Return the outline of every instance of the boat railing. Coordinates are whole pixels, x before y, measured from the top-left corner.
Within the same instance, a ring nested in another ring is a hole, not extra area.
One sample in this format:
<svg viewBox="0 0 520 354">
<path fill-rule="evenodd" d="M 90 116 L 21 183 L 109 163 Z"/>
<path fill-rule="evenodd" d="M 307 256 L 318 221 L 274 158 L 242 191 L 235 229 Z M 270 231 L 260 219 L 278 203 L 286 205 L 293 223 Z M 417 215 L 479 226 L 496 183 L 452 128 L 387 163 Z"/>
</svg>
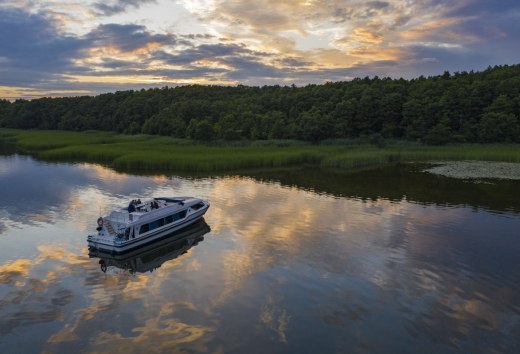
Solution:
<svg viewBox="0 0 520 354">
<path fill-rule="evenodd" d="M 129 214 L 126 212 L 116 211 L 112 211 L 109 216 L 109 220 L 112 225 L 114 230 L 114 234 L 124 234 L 124 231 L 128 222 L 130 221 Z"/>
<path fill-rule="evenodd" d="M 113 235 L 117 233 L 116 232 L 113 227 L 112 223 L 109 221 L 108 220 L 105 224 L 106 231 L 107 231 L 109 235 Z"/>
</svg>

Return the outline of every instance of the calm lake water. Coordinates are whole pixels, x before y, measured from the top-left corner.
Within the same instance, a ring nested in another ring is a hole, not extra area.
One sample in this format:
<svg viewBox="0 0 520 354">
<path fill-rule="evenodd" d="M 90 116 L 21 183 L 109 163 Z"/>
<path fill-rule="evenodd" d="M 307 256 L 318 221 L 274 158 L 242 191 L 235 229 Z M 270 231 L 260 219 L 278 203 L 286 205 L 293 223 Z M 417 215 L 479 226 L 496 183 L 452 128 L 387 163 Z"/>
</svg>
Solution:
<svg viewBox="0 0 520 354">
<path fill-rule="evenodd" d="M 94 164 L 52 164 L 14 155 L 0 158 L 0 347 L 2 353 L 38 352 L 75 353 L 87 352 L 126 353 L 180 352 L 191 353 L 451 353 L 520 352 L 520 182 L 487 181 L 483 183 L 466 182 L 421 173 L 419 166 L 409 165 L 352 173 L 308 169 L 209 177 L 141 176 L 120 173 Z M 126 205 L 130 199 L 188 194 L 210 200 L 211 206 L 203 222 L 152 249 L 118 260 L 89 257 L 86 234 L 95 232 L 97 216 Z"/>
</svg>

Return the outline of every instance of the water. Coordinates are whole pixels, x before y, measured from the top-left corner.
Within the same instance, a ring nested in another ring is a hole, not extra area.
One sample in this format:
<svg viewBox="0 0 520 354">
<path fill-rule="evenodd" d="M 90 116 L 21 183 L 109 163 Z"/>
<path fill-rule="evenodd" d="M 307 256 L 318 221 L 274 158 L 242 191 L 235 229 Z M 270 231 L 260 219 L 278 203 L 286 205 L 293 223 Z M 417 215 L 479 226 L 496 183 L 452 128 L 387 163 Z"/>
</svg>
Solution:
<svg viewBox="0 0 520 354">
<path fill-rule="evenodd" d="M 519 182 L 489 182 L 477 184 L 419 173 L 419 167 L 411 165 L 354 173 L 309 170 L 263 171 L 240 176 L 218 176 L 198 178 L 126 175 L 92 164 L 52 164 L 35 161 L 25 156 L 0 157 L 0 345 L 2 353 L 29 352 L 66 353 L 96 352 L 285 353 L 384 353 L 520 352 L 520 219 Z M 97 216 L 137 198 L 174 195 L 192 195 L 211 200 L 211 207 L 202 223 L 187 231 L 183 238 L 119 260 L 89 257 L 85 236 L 95 230 Z"/>
</svg>

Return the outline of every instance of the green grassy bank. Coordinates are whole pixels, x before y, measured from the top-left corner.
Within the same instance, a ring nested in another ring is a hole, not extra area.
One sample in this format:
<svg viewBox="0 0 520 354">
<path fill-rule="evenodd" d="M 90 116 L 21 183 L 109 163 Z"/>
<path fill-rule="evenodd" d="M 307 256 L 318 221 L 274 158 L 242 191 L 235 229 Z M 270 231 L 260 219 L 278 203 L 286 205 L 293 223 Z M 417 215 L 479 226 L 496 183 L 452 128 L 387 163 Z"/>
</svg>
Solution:
<svg viewBox="0 0 520 354">
<path fill-rule="evenodd" d="M 8 143 L 15 146 L 20 152 L 30 154 L 40 159 L 55 161 L 98 162 L 122 170 L 172 170 L 192 172 L 199 171 L 224 171 L 257 168 L 295 166 L 309 164 L 338 168 L 356 168 L 400 162 L 442 160 L 479 160 L 520 162 L 520 145 L 465 145 L 429 146 L 407 143 L 393 143 L 381 149 L 367 144 L 337 143 L 318 145 L 312 145 L 294 141 L 268 141 L 202 144 L 187 140 L 145 135 L 124 135 L 107 132 L 90 131 L 86 132 L 45 131 L 0 129 L 0 137 L 4 145 Z"/>
</svg>

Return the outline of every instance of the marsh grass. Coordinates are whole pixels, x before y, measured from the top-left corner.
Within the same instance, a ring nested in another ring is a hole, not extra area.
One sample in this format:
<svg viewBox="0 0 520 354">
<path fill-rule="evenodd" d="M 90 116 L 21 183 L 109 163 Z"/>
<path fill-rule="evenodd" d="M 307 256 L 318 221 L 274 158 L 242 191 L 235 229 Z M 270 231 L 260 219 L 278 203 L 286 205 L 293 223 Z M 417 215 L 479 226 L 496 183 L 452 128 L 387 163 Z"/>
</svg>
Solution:
<svg viewBox="0 0 520 354">
<path fill-rule="evenodd" d="M 417 162 L 438 161 L 461 160 L 495 161 L 514 162 L 520 162 L 520 145 L 491 145 L 463 144 L 444 146 L 431 146 L 398 144 L 379 149 L 368 145 L 355 147 L 346 152 L 327 156 L 321 162 L 322 166 L 341 168 L 354 168 L 385 164 L 404 162 Z"/>
<path fill-rule="evenodd" d="M 104 163 L 120 170 L 173 170 L 191 172 L 225 171 L 258 168 L 275 168 L 306 165 L 346 169 L 361 168 L 403 162 L 416 162 L 458 160 L 478 160 L 520 162 L 520 145 L 468 145 L 428 146 L 412 143 L 393 142 L 382 149 L 368 144 L 342 144 L 341 142 L 316 145 L 290 140 L 261 141 L 228 143 L 222 142 L 213 142 L 208 144 L 182 139 L 144 135 L 123 135 L 107 132 L 28 131 L 0 129 L 0 138 L 15 143 L 20 151 L 31 154 L 41 159 L 58 161 L 95 162 Z"/>
</svg>

